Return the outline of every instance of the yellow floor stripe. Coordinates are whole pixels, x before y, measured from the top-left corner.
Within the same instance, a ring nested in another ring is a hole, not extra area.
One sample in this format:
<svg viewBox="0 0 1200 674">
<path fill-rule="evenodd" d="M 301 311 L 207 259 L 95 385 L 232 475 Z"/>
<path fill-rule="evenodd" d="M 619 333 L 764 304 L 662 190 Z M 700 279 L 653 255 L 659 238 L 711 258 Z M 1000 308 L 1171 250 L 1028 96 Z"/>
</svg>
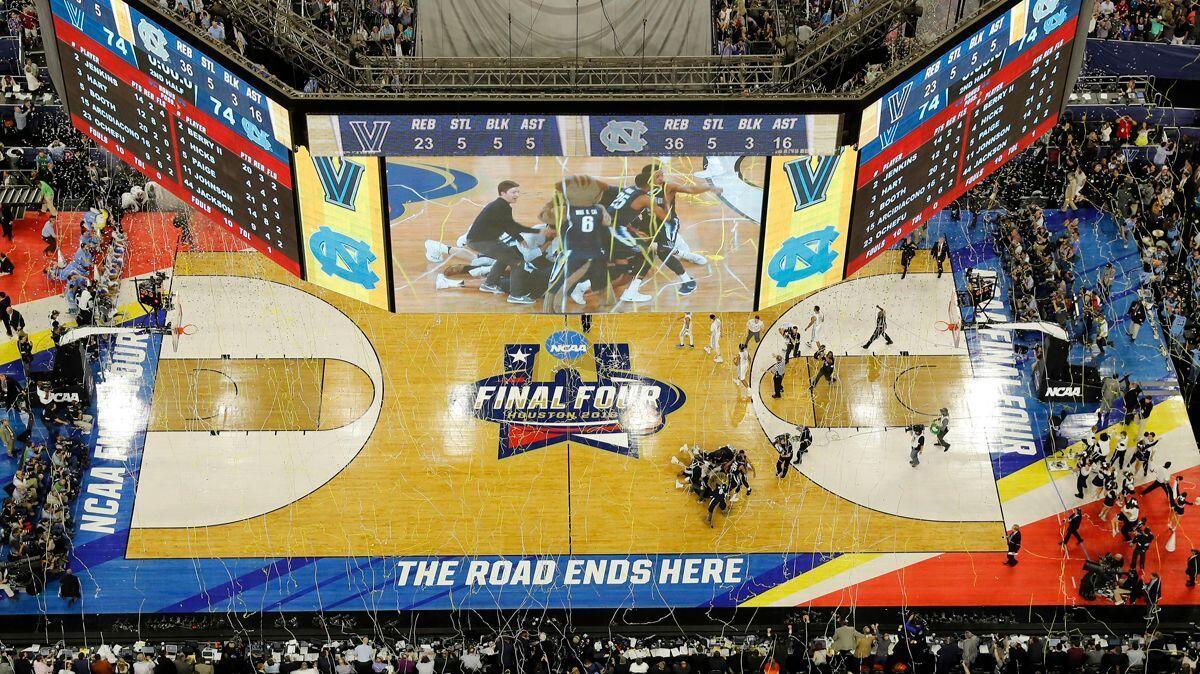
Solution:
<svg viewBox="0 0 1200 674">
<path fill-rule="evenodd" d="M 50 330 L 46 329 L 28 334 L 32 343 L 34 354 L 48 350 L 54 346 L 50 334 Z M 9 363 L 17 361 L 20 356 L 17 346 L 17 341 L 15 337 L 0 345 L 0 363 Z M 117 312 L 125 322 L 139 318 L 147 313 L 141 305 L 135 302 L 120 307 Z M 72 328 L 75 322 L 69 322 L 64 324 Z"/>
<path fill-rule="evenodd" d="M 1001 479 L 998 483 L 999 496 L 1002 502 L 1007 502 L 1051 482 L 1051 472 L 1039 461 Z M 1186 408 L 1180 396 L 1174 396 L 1156 405 L 1143 431 L 1152 431 L 1161 436 L 1188 422 Z M 1123 423 L 1116 423 L 1104 429 L 1112 437 L 1126 428 Z M 1068 447 L 1065 451 L 1068 455 L 1073 454 L 1081 449 L 1083 442 L 1077 442 Z M 1053 479 L 1058 479 L 1071 471 L 1053 471 Z M 1130 438 L 1131 448 L 1135 441 L 1134 437 Z"/>
<path fill-rule="evenodd" d="M 768 590 L 744 602 L 739 606 L 746 607 L 762 607 L 771 606 L 790 595 L 882 556 L 878 553 L 854 553 L 842 555 L 784 583 Z"/>
</svg>

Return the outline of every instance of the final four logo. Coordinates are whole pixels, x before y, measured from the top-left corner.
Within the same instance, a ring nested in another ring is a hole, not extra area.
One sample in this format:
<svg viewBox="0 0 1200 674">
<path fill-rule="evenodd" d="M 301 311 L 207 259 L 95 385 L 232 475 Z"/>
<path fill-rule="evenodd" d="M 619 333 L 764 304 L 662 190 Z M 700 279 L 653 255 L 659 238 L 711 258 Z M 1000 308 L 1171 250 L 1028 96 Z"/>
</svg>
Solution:
<svg viewBox="0 0 1200 674">
<path fill-rule="evenodd" d="M 575 365 L 587 353 L 587 340 L 577 332 L 563 331 L 550 336 L 546 343 L 547 351 L 564 362 L 550 381 L 535 381 L 534 368 L 543 346 L 530 343 L 505 345 L 503 354 L 504 372 L 475 382 L 473 389 L 473 409 L 476 417 L 500 425 L 498 458 L 503 459 L 535 449 L 569 441 L 636 458 L 638 438 L 654 434 L 663 428 L 667 416 L 682 406 L 686 399 L 683 391 L 673 385 L 631 372 L 632 364 L 627 344 L 598 343 L 593 345 L 591 353 L 595 361 L 596 381 L 584 381 Z"/>
</svg>

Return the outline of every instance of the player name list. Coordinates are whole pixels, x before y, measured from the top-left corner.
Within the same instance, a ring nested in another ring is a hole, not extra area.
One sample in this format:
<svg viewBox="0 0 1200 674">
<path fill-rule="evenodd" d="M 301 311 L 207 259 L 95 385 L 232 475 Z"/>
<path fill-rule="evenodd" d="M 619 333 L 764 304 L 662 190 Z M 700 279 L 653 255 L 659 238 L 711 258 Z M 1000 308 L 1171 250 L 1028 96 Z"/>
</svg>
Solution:
<svg viewBox="0 0 1200 674">
<path fill-rule="evenodd" d="M 860 167 L 849 247 L 847 273 L 851 273 L 881 250 L 892 245 L 1028 145 L 1056 120 L 1071 53 L 1070 42 L 1056 34 L 1014 61 L 916 129 Z"/>
<path fill-rule="evenodd" d="M 87 37 L 68 35 L 71 27 L 58 28 L 65 83 L 71 94 L 71 111 L 77 125 L 124 161 L 177 194 L 216 222 L 248 232 L 253 242 L 265 244 L 264 253 L 283 256 L 275 260 L 289 269 L 298 270 L 290 171 L 277 160 L 196 111 L 193 105 L 168 89 L 157 86 L 113 54 L 95 46 Z"/>
</svg>

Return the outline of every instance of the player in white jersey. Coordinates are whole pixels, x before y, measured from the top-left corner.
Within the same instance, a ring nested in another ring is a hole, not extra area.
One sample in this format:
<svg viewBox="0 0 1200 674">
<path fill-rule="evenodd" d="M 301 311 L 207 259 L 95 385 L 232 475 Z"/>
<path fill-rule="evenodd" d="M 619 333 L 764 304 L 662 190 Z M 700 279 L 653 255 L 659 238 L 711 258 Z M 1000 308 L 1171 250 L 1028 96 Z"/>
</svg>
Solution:
<svg viewBox="0 0 1200 674">
<path fill-rule="evenodd" d="M 681 348 L 685 346 L 686 339 L 686 345 L 690 348 L 694 348 L 694 342 L 692 326 L 692 312 L 684 312 L 681 319 L 682 324 L 680 330 L 677 348 Z"/>
<path fill-rule="evenodd" d="M 723 363 L 723 358 L 720 352 L 720 344 L 722 321 L 714 314 L 710 314 L 710 341 L 709 346 L 705 347 L 705 351 L 713 355 L 715 363 Z"/>
<path fill-rule="evenodd" d="M 751 399 L 751 392 L 749 382 L 750 363 L 747 345 L 743 343 L 738 345 L 738 349 L 736 371 L 736 378 L 735 380 L 742 390 L 742 399 Z"/>
<path fill-rule="evenodd" d="M 813 311 L 807 324 L 805 329 L 809 331 L 809 338 L 805 345 L 810 347 L 819 340 L 820 329 L 825 316 L 821 313 L 819 306 L 814 306 Z"/>
</svg>

